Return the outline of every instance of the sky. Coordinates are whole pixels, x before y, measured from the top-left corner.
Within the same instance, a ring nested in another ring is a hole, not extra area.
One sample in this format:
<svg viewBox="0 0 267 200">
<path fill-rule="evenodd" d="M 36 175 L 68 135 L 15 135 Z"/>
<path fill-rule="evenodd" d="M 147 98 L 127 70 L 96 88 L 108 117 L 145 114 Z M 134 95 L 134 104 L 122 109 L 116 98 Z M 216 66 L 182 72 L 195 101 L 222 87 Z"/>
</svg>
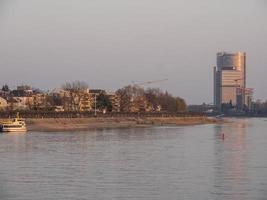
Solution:
<svg viewBox="0 0 267 200">
<path fill-rule="evenodd" d="M 267 80 L 266 76 L 267 68 L 267 0 L 133 0 L 0 0 L 0 85 L 7 84 L 13 87 L 19 84 L 28 84 L 38 88 L 49 89 L 59 87 L 67 81 L 73 81 L 78 80 L 87 82 L 90 88 L 102 88 L 108 90 L 115 90 L 129 84 L 163 79 L 168 79 L 167 81 L 150 84 L 145 87 L 159 87 L 185 99 L 188 104 L 213 103 L 213 72 L 212 68 L 216 63 L 216 53 L 220 51 L 234 52 L 243 51 L 247 53 L 247 86 L 255 89 L 254 99 L 267 100 Z"/>
</svg>

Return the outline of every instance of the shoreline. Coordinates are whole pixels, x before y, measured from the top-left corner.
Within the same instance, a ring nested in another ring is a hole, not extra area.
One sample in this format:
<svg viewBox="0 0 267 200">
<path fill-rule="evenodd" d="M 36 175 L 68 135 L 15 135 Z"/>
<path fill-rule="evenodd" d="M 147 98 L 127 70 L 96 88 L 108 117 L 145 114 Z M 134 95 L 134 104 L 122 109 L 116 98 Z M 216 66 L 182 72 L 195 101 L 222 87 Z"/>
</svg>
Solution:
<svg viewBox="0 0 267 200">
<path fill-rule="evenodd" d="M 103 118 L 45 118 L 41 119 L 33 118 L 26 119 L 27 127 L 28 131 L 45 132 L 69 132 L 86 131 L 100 129 L 107 129 L 130 128 L 143 128 L 157 126 L 186 126 L 193 125 L 210 124 L 223 123 L 224 121 L 215 118 L 205 117 L 155 117 L 137 118 L 133 117 L 115 118 Z"/>
</svg>

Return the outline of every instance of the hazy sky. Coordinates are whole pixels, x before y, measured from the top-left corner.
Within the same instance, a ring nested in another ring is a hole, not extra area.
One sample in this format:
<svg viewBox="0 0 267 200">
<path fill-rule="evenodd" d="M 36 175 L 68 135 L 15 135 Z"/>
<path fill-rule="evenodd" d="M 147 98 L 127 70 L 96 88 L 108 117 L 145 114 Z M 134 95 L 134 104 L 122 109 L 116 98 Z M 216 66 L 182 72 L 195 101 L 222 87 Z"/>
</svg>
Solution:
<svg viewBox="0 0 267 200">
<path fill-rule="evenodd" d="M 112 90 L 131 83 L 131 81 L 141 82 L 168 78 L 168 81 L 151 85 L 150 86 L 167 89 L 174 94 L 183 97 L 189 103 L 213 102 L 213 81 L 212 66 L 216 64 L 216 52 L 221 51 L 247 51 L 247 86 L 255 88 L 255 98 L 267 99 L 267 5 L 266 0 L 129 0 L 0 0 L 0 85 L 6 83 L 13 87 L 18 84 L 30 84 L 34 86 L 47 89 L 61 86 L 66 81 L 81 80 L 87 82 L 91 88 L 101 88 Z"/>
</svg>

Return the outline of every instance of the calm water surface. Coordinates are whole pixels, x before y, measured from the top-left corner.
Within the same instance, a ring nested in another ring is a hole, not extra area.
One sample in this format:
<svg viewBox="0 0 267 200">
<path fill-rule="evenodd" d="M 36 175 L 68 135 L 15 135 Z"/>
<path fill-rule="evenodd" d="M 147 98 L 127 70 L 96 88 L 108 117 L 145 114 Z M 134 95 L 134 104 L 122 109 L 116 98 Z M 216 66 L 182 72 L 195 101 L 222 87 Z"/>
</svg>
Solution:
<svg viewBox="0 0 267 200">
<path fill-rule="evenodd" d="M 39 133 L 35 132 L 24 134 L 0 134 L 0 200 L 6 200 L 76 200 L 91 199 L 95 200 L 110 199 L 154 200 L 173 199 L 211 199 L 247 200 L 256 199 L 263 200 L 267 199 L 267 119 L 234 119 L 235 123 L 220 125 L 208 125 L 177 127 L 159 127 L 140 129 L 107 130 L 75 133 Z M 221 132 L 225 133 L 225 141 L 221 139 Z"/>
</svg>

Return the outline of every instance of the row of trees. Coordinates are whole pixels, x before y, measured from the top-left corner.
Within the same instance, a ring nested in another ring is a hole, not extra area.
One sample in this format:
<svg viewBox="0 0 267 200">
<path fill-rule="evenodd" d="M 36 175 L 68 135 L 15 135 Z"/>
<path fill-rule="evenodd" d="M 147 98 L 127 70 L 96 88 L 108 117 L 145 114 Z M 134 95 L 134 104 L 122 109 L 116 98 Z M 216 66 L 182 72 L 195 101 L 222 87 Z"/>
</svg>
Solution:
<svg viewBox="0 0 267 200">
<path fill-rule="evenodd" d="M 257 101 L 252 103 L 252 110 L 254 113 L 263 114 L 267 114 L 267 101 L 263 102 L 262 102 L 258 100 Z"/>
<path fill-rule="evenodd" d="M 157 88 L 151 88 L 145 89 L 140 87 L 136 85 L 129 85 L 117 90 L 115 93 L 115 97 L 107 93 L 103 90 L 99 90 L 99 93 L 95 94 L 88 93 L 88 85 L 84 82 L 78 81 L 73 82 L 67 82 L 61 86 L 62 91 L 59 96 L 56 93 L 52 95 L 48 93 L 40 93 L 39 97 L 43 100 L 35 102 L 40 102 L 40 105 L 28 105 L 29 109 L 42 109 L 47 110 L 52 109 L 56 106 L 63 106 L 64 110 L 69 111 L 80 111 L 80 102 L 93 101 L 96 96 L 96 104 L 92 103 L 91 107 L 94 109 L 101 110 L 112 111 L 114 104 L 119 103 L 119 110 L 122 112 L 153 112 L 157 111 L 176 112 L 184 112 L 188 109 L 185 102 L 181 97 L 176 97 L 167 92 L 168 91 L 164 92 Z M 11 92 L 8 86 L 4 85 L 1 91 Z"/>
<path fill-rule="evenodd" d="M 179 112 L 185 112 L 187 107 L 185 102 L 182 98 L 178 97 L 175 97 L 167 92 L 168 91 L 164 92 L 157 88 L 151 88 L 144 90 L 143 88 L 136 86 L 134 86 L 130 85 L 120 89 L 116 92 L 120 97 L 120 107 L 121 111 L 125 112 L 138 111 L 156 111 Z"/>
<path fill-rule="evenodd" d="M 119 89 L 114 93 L 119 97 L 120 101 L 120 112 L 131 112 L 154 111 L 179 112 L 185 112 L 187 108 L 185 101 L 181 97 L 176 97 L 167 92 L 168 91 L 164 92 L 157 88 L 152 88 L 144 89 L 138 86 L 134 85 L 129 85 Z M 87 90 L 88 86 L 85 82 L 76 81 L 71 83 L 66 83 L 62 86 L 62 90 L 63 89 L 70 92 L 72 96 L 71 100 L 72 99 L 79 99 L 83 96 L 82 91 Z M 103 110 L 112 111 L 112 104 L 111 100 L 107 94 L 103 92 L 98 95 L 96 101 L 96 109 Z"/>
</svg>

